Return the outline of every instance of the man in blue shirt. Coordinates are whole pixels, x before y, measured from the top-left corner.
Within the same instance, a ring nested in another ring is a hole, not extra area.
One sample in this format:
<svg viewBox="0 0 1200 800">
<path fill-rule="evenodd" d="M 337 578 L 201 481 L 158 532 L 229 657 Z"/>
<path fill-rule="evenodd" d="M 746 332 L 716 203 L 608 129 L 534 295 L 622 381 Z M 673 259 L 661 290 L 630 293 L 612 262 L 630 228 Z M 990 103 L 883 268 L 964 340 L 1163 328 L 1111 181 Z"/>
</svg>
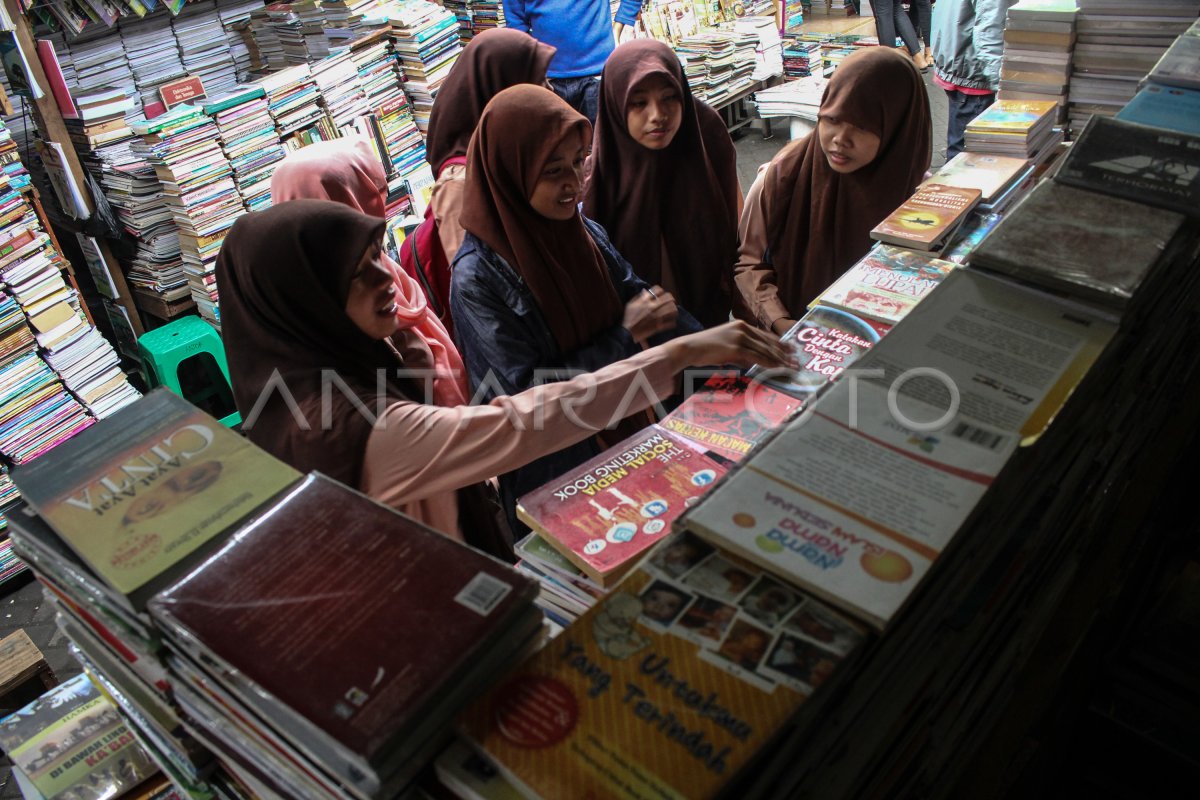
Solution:
<svg viewBox="0 0 1200 800">
<path fill-rule="evenodd" d="M 641 7 L 641 0 L 622 0 L 613 20 L 609 0 L 502 0 L 507 26 L 530 34 L 539 40 L 557 48 L 548 71 L 550 87 L 568 103 L 594 123 L 598 105 L 600 73 L 623 28 L 634 23 Z"/>
</svg>

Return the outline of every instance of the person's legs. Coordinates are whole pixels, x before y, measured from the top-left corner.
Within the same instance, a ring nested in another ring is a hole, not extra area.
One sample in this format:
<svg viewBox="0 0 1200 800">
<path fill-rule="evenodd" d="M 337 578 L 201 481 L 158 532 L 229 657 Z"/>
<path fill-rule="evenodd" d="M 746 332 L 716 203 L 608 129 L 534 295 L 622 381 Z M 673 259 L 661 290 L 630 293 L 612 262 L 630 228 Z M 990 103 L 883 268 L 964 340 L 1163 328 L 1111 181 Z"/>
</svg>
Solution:
<svg viewBox="0 0 1200 800">
<path fill-rule="evenodd" d="M 908 15 L 899 0 L 893 0 L 893 11 L 895 23 L 894 27 L 911 55 L 915 56 L 921 52 L 916 30 Z"/>
<path fill-rule="evenodd" d="M 994 92 L 984 95 L 969 95 L 958 91 L 946 90 L 949 105 L 948 112 L 946 161 L 948 161 L 964 150 L 965 140 L 965 130 L 970 121 L 991 105 L 995 98 Z"/>
<path fill-rule="evenodd" d="M 552 90 L 570 106 L 585 116 L 594 124 L 598 106 L 598 90 L 599 82 L 596 76 L 584 76 L 567 78 L 551 79 L 549 81 Z"/>
<path fill-rule="evenodd" d="M 908 16 L 927 52 L 931 42 L 931 23 L 932 15 L 931 0 L 911 0 L 908 10 Z"/>
<path fill-rule="evenodd" d="M 899 5 L 898 0 L 874 0 L 872 6 L 879 44 L 885 47 L 894 47 L 896 38 L 895 17 L 895 10 Z"/>
</svg>

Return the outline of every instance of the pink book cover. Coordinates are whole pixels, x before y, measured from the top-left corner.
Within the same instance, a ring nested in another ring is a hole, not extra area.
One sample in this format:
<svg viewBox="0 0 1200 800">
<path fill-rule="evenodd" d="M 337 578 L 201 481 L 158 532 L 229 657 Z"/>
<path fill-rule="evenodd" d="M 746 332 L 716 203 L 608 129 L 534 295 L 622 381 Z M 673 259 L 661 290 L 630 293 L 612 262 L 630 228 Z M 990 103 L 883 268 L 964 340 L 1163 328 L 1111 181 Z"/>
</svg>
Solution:
<svg viewBox="0 0 1200 800">
<path fill-rule="evenodd" d="M 36 46 L 36 50 L 54 97 L 61 113 L 64 118 L 78 118 L 79 114 L 68 89 L 52 43 L 46 40 L 38 40 Z"/>
</svg>

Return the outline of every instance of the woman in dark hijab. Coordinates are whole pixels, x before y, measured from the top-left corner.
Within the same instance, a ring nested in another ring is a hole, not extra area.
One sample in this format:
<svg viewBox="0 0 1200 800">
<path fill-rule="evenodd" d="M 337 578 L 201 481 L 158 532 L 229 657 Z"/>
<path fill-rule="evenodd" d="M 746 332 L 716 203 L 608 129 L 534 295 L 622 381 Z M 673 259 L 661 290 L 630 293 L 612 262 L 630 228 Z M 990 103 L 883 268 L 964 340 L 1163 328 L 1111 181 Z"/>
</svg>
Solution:
<svg viewBox="0 0 1200 800">
<path fill-rule="evenodd" d="M 541 85 L 545 82 L 547 69 L 556 49 L 535 39 L 526 33 L 507 28 L 485 30 L 471 39 L 459 56 L 442 86 L 432 109 L 426 141 L 427 160 L 437 179 L 431 201 L 431 212 L 437 222 L 439 238 L 448 262 L 452 260 L 462 242 L 463 232 L 459 222 L 467 146 L 486 105 L 496 94 L 508 87 L 524 83 Z"/>
<path fill-rule="evenodd" d="M 451 307 L 458 341 L 473 387 L 489 397 L 523 390 L 563 372 L 595 369 L 636 353 L 641 348 L 700 327 L 661 286 L 652 286 L 637 278 L 599 225 L 581 215 L 578 208 L 584 158 L 592 137 L 590 123 L 550 90 L 524 84 L 504 90 L 487 107 L 471 142 L 461 220 L 468 233 L 452 269 Z M 501 476 L 502 495 L 511 514 L 516 497 L 558 476 L 599 452 L 598 442 L 567 449 L 516 474 Z M 637 431 L 649 421 L 638 414 L 605 439 L 606 446 Z"/>
<path fill-rule="evenodd" d="M 584 213 L 605 227 L 618 251 L 628 259 L 637 275 L 652 284 L 660 283 L 707 327 L 727 321 L 732 307 L 732 265 L 736 259 L 738 218 L 741 200 L 734 145 L 719 114 L 692 95 L 678 58 L 670 47 L 658 41 L 642 39 L 620 45 L 608 59 L 603 73 L 597 125 L 584 193 Z"/>
<path fill-rule="evenodd" d="M 754 319 L 763 327 L 782 334 L 803 314 L 808 304 L 871 248 L 870 230 L 912 194 L 930 166 L 931 123 L 928 99 L 923 81 L 912 61 L 887 48 L 865 48 L 846 58 L 827 85 L 820 108 L 816 132 L 787 146 L 764 168 L 748 194 L 739 229 L 741 242 L 735 272 L 736 284 Z"/>
</svg>

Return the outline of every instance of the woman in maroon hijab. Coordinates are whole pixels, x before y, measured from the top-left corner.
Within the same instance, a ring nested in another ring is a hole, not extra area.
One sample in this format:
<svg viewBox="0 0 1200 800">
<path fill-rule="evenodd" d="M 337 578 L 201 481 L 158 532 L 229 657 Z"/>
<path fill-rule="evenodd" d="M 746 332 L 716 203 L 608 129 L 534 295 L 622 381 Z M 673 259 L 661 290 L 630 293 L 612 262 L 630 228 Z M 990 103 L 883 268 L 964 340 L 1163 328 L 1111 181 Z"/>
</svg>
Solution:
<svg viewBox="0 0 1200 800">
<path fill-rule="evenodd" d="M 816 132 L 785 147 L 761 173 L 749 192 L 740 223 L 740 245 L 735 272 L 736 284 L 754 319 L 765 328 L 782 334 L 805 312 L 806 306 L 865 254 L 873 244 L 868 232 L 911 195 L 929 167 L 931 155 L 931 118 L 925 86 L 913 62 L 889 48 L 873 47 L 858 51 L 842 62 L 827 86 L 821 104 Z"/>
<path fill-rule="evenodd" d="M 693 97 L 676 53 L 664 43 L 644 38 L 618 46 L 604 67 L 596 129 L 584 193 L 584 213 L 605 227 L 618 251 L 629 260 L 636 274 L 650 284 L 660 284 L 707 327 L 727 321 L 732 307 L 732 268 L 736 255 L 741 193 L 737 178 L 735 148 L 722 120 L 713 109 Z"/>
<path fill-rule="evenodd" d="M 428 402 L 419 381 L 432 365 L 427 349 L 412 346 L 414 334 L 396 319 L 394 274 L 381 262 L 384 221 L 329 200 L 294 200 L 239 218 L 224 242 L 215 268 L 222 291 L 222 323 L 235 399 L 251 441 L 301 471 L 318 470 L 412 516 L 451 537 L 511 559 L 511 546 L 486 510 L 481 481 L 594 435 L 620 413 L 640 410 L 677 390 L 678 373 L 688 365 L 725 362 L 781 364 L 785 357 L 775 341 L 745 325 L 731 325 L 678 339 L 588 375 L 476 406 L 441 406 Z"/>
<path fill-rule="evenodd" d="M 437 222 L 438 236 L 448 262 L 452 261 L 462 243 L 463 230 L 459 222 L 467 146 L 485 107 L 492 97 L 504 89 L 521 83 L 544 84 L 549 63 L 557 50 L 552 46 L 539 42 L 527 33 L 507 28 L 485 30 L 472 39 L 457 59 L 439 92 L 431 114 L 426 144 L 427 159 L 437 179 L 431 200 L 431 212 Z"/>
</svg>

